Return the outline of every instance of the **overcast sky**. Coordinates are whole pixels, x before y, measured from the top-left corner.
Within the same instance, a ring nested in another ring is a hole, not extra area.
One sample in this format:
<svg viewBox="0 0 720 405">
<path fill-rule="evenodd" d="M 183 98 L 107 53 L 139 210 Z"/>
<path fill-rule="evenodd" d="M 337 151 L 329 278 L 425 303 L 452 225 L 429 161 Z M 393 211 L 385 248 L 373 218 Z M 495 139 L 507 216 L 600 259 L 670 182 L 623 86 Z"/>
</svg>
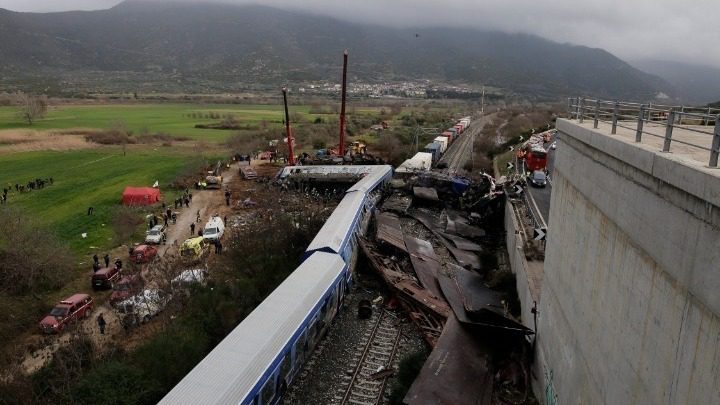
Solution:
<svg viewBox="0 0 720 405">
<path fill-rule="evenodd" d="M 567 42 L 605 49 L 628 61 L 644 58 L 653 58 L 684 61 L 696 64 L 720 67 L 720 52 L 717 45 L 720 38 L 720 10 L 718 0 L 442 0 L 254 0 L 223 0 L 227 3 L 259 3 L 287 9 L 302 10 L 349 20 L 396 26 L 442 26 L 455 25 L 535 34 L 559 42 Z M 0 0 L 0 7 L 17 11 L 41 11 L 87 10 L 108 8 L 120 2 L 119 0 Z"/>
</svg>

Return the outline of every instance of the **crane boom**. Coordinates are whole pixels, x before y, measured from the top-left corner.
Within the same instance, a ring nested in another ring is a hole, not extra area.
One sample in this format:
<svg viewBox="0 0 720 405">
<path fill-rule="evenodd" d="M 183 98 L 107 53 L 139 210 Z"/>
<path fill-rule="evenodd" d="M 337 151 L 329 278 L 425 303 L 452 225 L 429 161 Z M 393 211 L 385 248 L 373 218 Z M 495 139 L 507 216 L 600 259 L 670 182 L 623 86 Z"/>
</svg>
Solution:
<svg viewBox="0 0 720 405">
<path fill-rule="evenodd" d="M 346 97 L 347 68 L 348 56 L 348 51 L 345 49 L 343 57 L 343 65 L 342 86 L 341 101 L 340 124 L 339 149 L 339 155 L 344 157 L 345 153 L 345 134 L 346 124 L 345 119 Z"/>
<path fill-rule="evenodd" d="M 294 146 L 294 141 L 291 130 L 290 125 L 288 108 L 287 97 L 287 87 L 283 87 L 282 90 L 283 95 L 285 116 L 286 132 L 288 147 L 289 161 L 287 162 L 291 165 L 295 165 Z"/>
</svg>

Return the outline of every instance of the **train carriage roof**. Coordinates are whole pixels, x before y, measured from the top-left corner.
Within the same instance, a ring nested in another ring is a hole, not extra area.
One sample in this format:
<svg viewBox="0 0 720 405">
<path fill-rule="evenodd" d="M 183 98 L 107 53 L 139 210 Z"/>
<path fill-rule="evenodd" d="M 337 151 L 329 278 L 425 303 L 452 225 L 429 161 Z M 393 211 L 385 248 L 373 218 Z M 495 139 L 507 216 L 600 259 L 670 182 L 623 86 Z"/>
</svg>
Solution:
<svg viewBox="0 0 720 405">
<path fill-rule="evenodd" d="M 348 239 L 354 223 L 357 219 L 364 205 L 365 194 L 361 192 L 348 192 L 335 209 L 310 244 L 306 250 L 306 256 L 314 251 L 325 251 L 337 253 L 341 252 L 343 248 L 344 242 Z"/>
<path fill-rule="evenodd" d="M 363 178 L 348 189 L 348 193 L 355 191 L 361 191 L 366 192 L 371 191 L 378 187 L 383 182 L 389 180 L 392 176 L 392 166 L 388 165 L 377 165 Z"/>
<path fill-rule="evenodd" d="M 371 165 L 311 165 L 307 166 L 287 166 L 280 171 L 278 175 L 279 179 L 284 179 L 292 173 L 319 174 L 367 174 L 373 172 L 377 166 Z"/>
<path fill-rule="evenodd" d="M 292 273 L 249 315 L 197 365 L 161 400 L 160 404 L 217 404 L 240 403 L 256 384 L 296 331 L 307 319 L 315 306 L 343 272 L 345 264 L 338 255 L 318 252 L 313 254 Z"/>
</svg>

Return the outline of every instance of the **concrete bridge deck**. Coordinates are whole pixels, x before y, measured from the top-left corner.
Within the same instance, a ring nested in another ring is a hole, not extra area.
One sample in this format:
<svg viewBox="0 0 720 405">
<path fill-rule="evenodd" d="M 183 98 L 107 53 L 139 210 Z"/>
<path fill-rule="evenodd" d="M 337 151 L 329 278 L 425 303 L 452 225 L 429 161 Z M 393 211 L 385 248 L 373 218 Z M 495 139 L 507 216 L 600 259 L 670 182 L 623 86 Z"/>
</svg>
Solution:
<svg viewBox="0 0 720 405">
<path fill-rule="evenodd" d="M 598 129 L 593 129 L 593 120 L 586 120 L 582 123 L 573 120 L 574 125 L 591 130 L 633 145 L 639 148 L 654 152 L 659 152 L 666 154 L 668 158 L 676 157 L 689 163 L 693 161 L 697 163 L 699 168 L 708 166 L 710 149 L 712 145 L 712 135 L 695 132 L 699 131 L 712 132 L 713 126 L 685 125 L 681 127 L 674 127 L 670 152 L 662 152 L 665 132 L 665 125 L 658 123 L 645 123 L 640 144 L 636 142 L 636 121 L 623 122 L 619 121 L 615 136 L 611 134 L 612 127 L 611 123 L 603 122 L 598 122 Z M 714 173 L 719 169 L 712 169 Z"/>
</svg>

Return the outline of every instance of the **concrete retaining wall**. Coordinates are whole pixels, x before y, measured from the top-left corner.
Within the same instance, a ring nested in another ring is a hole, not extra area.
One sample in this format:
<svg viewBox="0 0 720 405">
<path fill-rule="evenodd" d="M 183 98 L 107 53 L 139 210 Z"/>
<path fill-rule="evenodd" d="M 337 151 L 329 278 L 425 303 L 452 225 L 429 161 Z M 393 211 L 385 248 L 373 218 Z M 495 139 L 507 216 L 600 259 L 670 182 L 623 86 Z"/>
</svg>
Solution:
<svg viewBox="0 0 720 405">
<path fill-rule="evenodd" d="M 523 238 L 521 234 L 521 228 L 512 203 L 508 201 L 506 203 L 504 220 L 506 232 L 506 245 L 511 269 L 516 277 L 516 287 L 521 307 L 521 318 L 523 325 L 533 330 L 536 328 L 532 311 L 534 303 L 540 299 L 531 290 L 530 284 L 532 283 L 529 273 L 529 266 L 524 253 L 523 246 Z M 533 378 L 532 385 L 537 398 L 541 394 L 542 386 L 541 381 Z M 535 377 L 539 376 L 540 368 L 531 374 Z"/>
<path fill-rule="evenodd" d="M 677 404 L 720 403 L 720 311 L 720 210 L 717 199 L 720 188 L 718 173 L 697 167 L 679 157 L 661 153 L 558 120 L 559 137 L 556 158 L 547 249 L 538 321 L 537 358 L 544 377 L 542 399 L 547 403 L 632 403 Z"/>
<path fill-rule="evenodd" d="M 521 315 L 523 324 L 531 329 L 535 330 L 533 315 L 531 311 L 533 307 L 533 302 L 537 300 L 537 297 L 533 297 L 530 290 L 528 270 L 528 264 L 525 257 L 523 249 L 523 239 L 520 233 L 520 227 L 514 211 L 512 203 L 506 202 L 505 216 L 506 244 L 512 271 L 516 277 L 516 284 L 518 295 L 521 305 Z"/>
</svg>

